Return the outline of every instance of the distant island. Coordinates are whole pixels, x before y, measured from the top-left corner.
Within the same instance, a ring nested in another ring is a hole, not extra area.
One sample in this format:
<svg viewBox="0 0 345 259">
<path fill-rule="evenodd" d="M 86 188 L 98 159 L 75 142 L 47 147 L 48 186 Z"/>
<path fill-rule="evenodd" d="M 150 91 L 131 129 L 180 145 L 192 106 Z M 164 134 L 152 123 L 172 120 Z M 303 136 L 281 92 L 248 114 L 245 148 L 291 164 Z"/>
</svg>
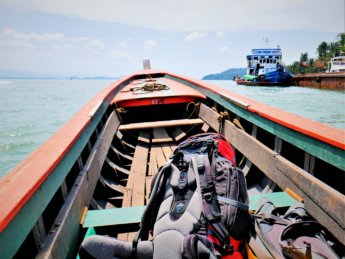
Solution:
<svg viewBox="0 0 345 259">
<path fill-rule="evenodd" d="M 230 69 L 229 69 L 217 74 L 210 74 L 203 77 L 202 80 L 233 80 L 234 77 L 237 76 L 241 77 L 245 75 L 246 73 L 246 68 L 232 68 Z"/>
</svg>

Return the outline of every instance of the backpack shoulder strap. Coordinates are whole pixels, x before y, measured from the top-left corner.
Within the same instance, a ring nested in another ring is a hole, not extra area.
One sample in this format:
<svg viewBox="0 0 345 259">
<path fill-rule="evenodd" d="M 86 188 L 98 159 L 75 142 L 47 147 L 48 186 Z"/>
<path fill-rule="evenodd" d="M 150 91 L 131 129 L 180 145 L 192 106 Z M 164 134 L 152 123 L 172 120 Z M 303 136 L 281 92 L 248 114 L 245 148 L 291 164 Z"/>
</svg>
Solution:
<svg viewBox="0 0 345 259">
<path fill-rule="evenodd" d="M 132 252 L 131 254 L 132 258 L 136 258 L 136 254 L 138 243 L 142 238 L 147 239 L 148 234 L 150 226 L 150 222 L 158 209 L 159 205 L 163 200 L 157 200 L 157 196 L 158 192 L 164 192 L 163 187 L 165 188 L 166 184 L 171 172 L 170 168 L 172 161 L 168 161 L 157 173 L 155 176 L 154 182 L 151 187 L 151 191 L 149 199 L 141 219 L 138 232 L 134 236 L 132 244 Z"/>
<path fill-rule="evenodd" d="M 219 241 L 221 245 L 221 249 L 224 252 L 228 252 L 232 250 L 231 246 L 229 242 L 229 233 L 222 220 L 217 198 L 216 192 L 213 180 L 211 169 L 210 162 L 207 155 L 202 155 L 198 154 L 192 158 L 197 168 L 196 173 L 196 181 L 202 197 L 202 208 L 204 216 L 207 222 L 211 227 L 213 232 Z"/>
</svg>

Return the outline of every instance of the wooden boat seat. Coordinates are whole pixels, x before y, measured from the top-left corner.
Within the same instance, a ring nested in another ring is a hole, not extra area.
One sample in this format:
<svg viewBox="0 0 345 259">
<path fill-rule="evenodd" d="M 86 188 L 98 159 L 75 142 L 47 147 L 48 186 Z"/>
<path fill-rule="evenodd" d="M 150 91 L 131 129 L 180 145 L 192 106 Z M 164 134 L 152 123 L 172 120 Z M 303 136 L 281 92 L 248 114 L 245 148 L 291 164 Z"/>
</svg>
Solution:
<svg viewBox="0 0 345 259">
<path fill-rule="evenodd" d="M 145 210 L 145 206 L 135 206 L 133 207 L 127 207 L 110 209 L 100 210 L 89 210 L 86 214 L 85 219 L 82 223 L 83 228 L 97 227 L 113 225 L 123 225 L 139 223 L 141 219 L 142 214 Z M 293 206 L 297 201 L 288 194 L 289 193 L 283 192 L 275 192 L 273 193 L 267 193 L 261 194 L 249 195 L 249 210 L 254 211 L 258 208 L 260 200 L 264 198 L 269 200 L 273 202 L 277 208 Z"/>
<path fill-rule="evenodd" d="M 142 215 L 146 207 L 147 206 L 136 206 L 132 207 L 113 208 L 100 210 L 91 210 L 87 211 L 85 216 L 83 222 L 81 222 L 83 228 L 87 228 L 86 235 L 85 233 L 84 239 L 90 236 L 97 234 L 95 229 L 98 227 L 111 226 L 126 226 L 125 229 L 129 226 L 133 225 L 137 225 L 140 223 Z M 259 206 L 261 199 L 267 199 L 274 203 L 277 208 L 288 207 L 294 205 L 297 201 L 286 192 L 275 192 L 273 193 L 265 193 L 261 194 L 249 195 L 249 210 L 254 212 Z M 124 239 L 128 241 L 133 237 L 134 233 L 124 233 L 118 235 L 118 238 L 123 240 Z"/>
<path fill-rule="evenodd" d="M 121 131 L 136 130 L 159 128 L 173 127 L 182 126 L 195 125 L 199 125 L 204 123 L 202 119 L 196 118 L 198 119 L 184 119 L 178 120 L 162 121 L 146 122 L 138 123 L 124 124 L 119 127 L 120 132 Z"/>
</svg>

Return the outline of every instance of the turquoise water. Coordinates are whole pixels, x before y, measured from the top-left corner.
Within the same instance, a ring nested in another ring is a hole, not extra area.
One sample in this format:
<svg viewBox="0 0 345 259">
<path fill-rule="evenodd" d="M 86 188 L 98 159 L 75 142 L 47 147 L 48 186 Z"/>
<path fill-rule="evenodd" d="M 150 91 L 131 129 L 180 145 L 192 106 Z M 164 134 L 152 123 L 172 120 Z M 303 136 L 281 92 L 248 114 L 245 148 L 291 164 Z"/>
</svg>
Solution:
<svg viewBox="0 0 345 259">
<path fill-rule="evenodd" d="M 51 136 L 89 100 L 104 87 L 108 85 L 112 81 L 100 80 L 0 80 L 0 166 L 0 177 L 5 174 L 33 151 L 41 144 Z"/>
<path fill-rule="evenodd" d="M 26 80 L 0 80 L 0 177 L 8 172 L 52 135 L 86 103 L 89 99 L 106 86 L 110 84 L 113 80 Z M 322 90 L 309 88 L 291 87 L 282 88 L 278 87 L 254 87 L 238 86 L 232 81 L 209 81 L 212 83 L 253 99 L 332 126 L 345 129 L 345 92 Z"/>
<path fill-rule="evenodd" d="M 276 107 L 318 122 L 342 129 L 345 129 L 345 91 L 341 91 L 329 90 L 290 86 L 292 87 L 266 87 L 244 86 L 239 86 L 233 81 L 209 81 L 213 84 L 218 85 L 254 100 Z"/>
</svg>

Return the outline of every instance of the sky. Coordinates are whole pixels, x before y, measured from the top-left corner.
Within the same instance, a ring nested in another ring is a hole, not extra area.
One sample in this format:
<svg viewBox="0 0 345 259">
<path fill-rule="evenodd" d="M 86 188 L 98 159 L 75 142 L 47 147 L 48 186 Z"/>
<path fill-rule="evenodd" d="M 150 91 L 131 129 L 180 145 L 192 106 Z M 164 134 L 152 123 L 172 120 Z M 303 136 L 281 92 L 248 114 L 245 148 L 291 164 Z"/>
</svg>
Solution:
<svg viewBox="0 0 345 259">
<path fill-rule="evenodd" d="M 39 75 L 62 76 L 123 76 L 142 69 L 142 59 L 151 59 L 151 67 L 195 78 L 201 78 L 207 74 L 221 72 L 230 68 L 246 67 L 245 57 L 254 48 L 281 46 L 283 53 L 283 60 L 287 65 L 299 59 L 301 54 L 307 52 L 310 57 L 317 57 L 316 50 L 319 44 L 324 41 L 328 43 L 336 41 L 338 33 L 345 32 L 345 0 L 229 0 L 104 0 L 0 0 L 0 70 L 28 72 Z"/>
</svg>

